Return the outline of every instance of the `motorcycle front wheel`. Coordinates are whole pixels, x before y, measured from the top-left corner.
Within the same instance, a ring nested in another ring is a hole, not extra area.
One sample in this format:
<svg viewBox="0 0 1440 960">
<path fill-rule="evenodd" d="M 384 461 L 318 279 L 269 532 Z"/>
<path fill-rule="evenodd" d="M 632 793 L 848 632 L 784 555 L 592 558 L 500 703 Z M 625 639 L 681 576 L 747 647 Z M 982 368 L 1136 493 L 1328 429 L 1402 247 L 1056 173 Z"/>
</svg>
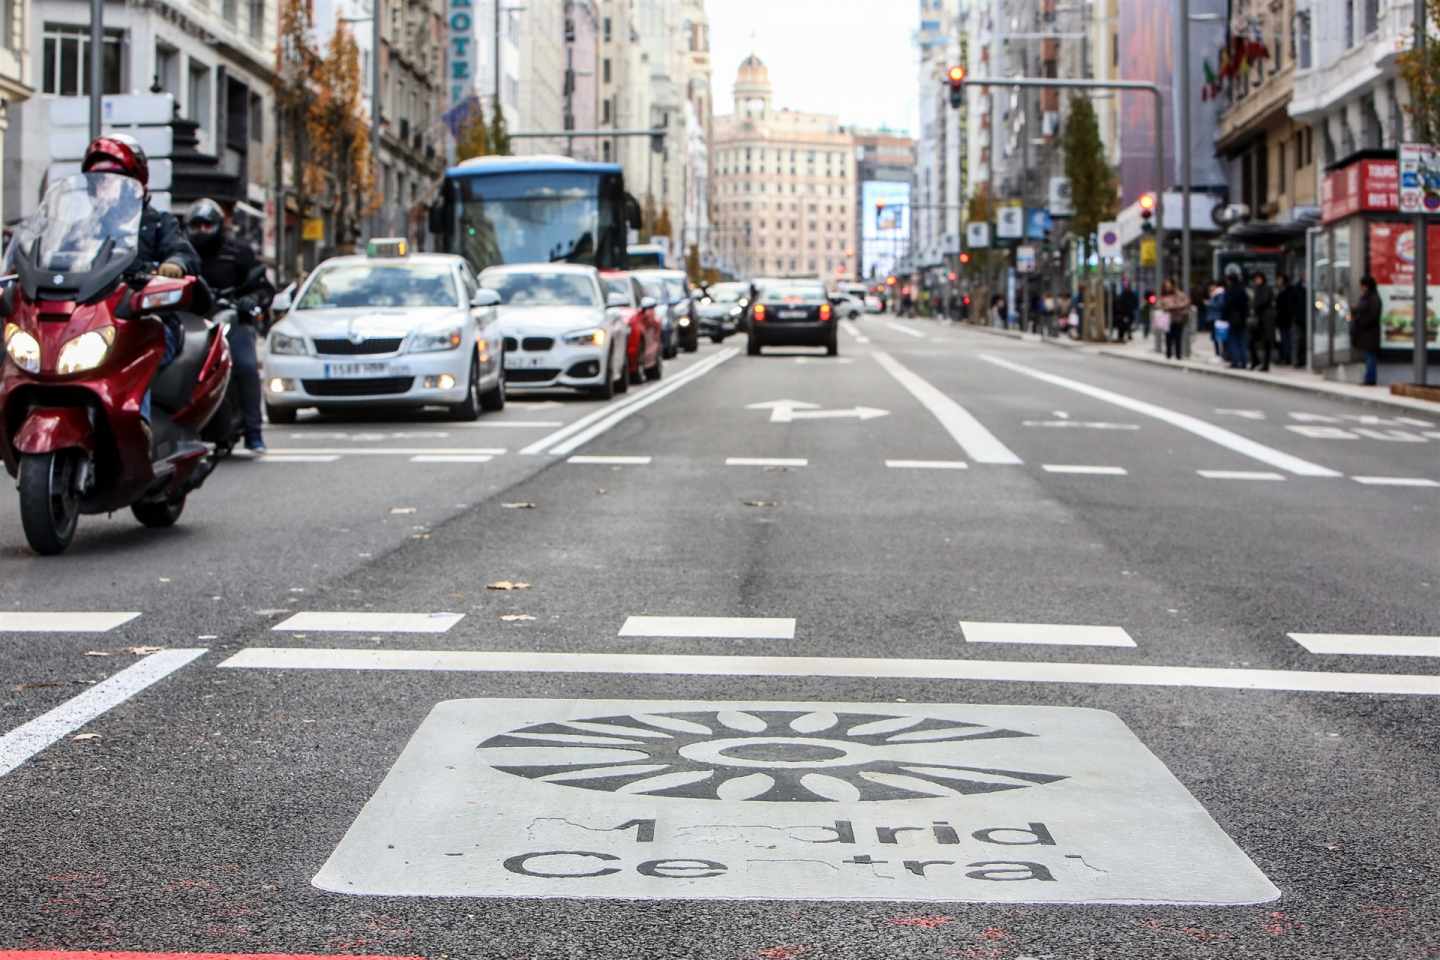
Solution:
<svg viewBox="0 0 1440 960">
<path fill-rule="evenodd" d="M 47 556 L 63 553 L 73 541 L 78 522 L 80 497 L 76 486 L 82 455 L 72 449 L 50 453 L 25 455 L 21 458 L 18 483 L 22 524 L 27 540 L 36 553 Z"/>
</svg>

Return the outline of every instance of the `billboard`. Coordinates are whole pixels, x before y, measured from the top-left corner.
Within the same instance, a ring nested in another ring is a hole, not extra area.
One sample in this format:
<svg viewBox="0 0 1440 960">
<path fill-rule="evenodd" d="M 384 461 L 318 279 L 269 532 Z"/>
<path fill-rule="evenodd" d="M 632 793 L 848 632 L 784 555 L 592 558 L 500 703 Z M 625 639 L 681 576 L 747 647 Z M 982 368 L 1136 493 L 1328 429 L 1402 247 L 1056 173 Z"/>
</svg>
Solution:
<svg viewBox="0 0 1440 960">
<path fill-rule="evenodd" d="M 910 182 L 867 180 L 861 184 L 862 212 L 861 275 L 866 278 L 887 275 L 894 272 L 897 261 L 907 252 L 910 239 L 911 214 L 910 205 Z"/>
<path fill-rule="evenodd" d="M 1369 271 L 1375 278 L 1382 305 L 1381 331 L 1383 348 L 1413 349 L 1417 310 L 1415 309 L 1416 239 L 1413 225 L 1390 222 L 1369 224 Z M 1440 347 L 1440 224 L 1431 224 L 1427 230 L 1428 258 L 1427 282 L 1429 305 L 1427 329 L 1429 348 Z"/>
</svg>

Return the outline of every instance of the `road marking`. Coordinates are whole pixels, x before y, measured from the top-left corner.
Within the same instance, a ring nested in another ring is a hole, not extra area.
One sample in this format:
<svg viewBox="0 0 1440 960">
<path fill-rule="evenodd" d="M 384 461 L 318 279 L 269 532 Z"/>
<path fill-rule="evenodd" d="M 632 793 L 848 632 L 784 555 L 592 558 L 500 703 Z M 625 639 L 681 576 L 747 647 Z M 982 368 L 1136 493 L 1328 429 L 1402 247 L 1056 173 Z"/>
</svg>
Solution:
<svg viewBox="0 0 1440 960">
<path fill-rule="evenodd" d="M 267 454 L 258 458 L 258 462 L 283 464 L 288 463 L 330 463 L 340 460 L 340 455 L 281 455 Z"/>
<path fill-rule="evenodd" d="M 1048 473 L 1063 474 L 1092 475 L 1128 475 L 1125 468 L 1110 466 L 1073 465 L 1053 464 L 1042 464 L 1043 470 Z"/>
<path fill-rule="evenodd" d="M 410 457 L 420 455 L 478 455 L 501 456 L 507 452 L 505 448 L 437 448 L 412 447 L 377 448 L 271 448 L 266 458 L 322 457 L 335 456 L 397 456 Z"/>
<path fill-rule="evenodd" d="M 1289 637 L 1313 654 L 1440 657 L 1440 636 L 1289 633 Z"/>
<path fill-rule="evenodd" d="M 887 353 L 877 351 L 874 355 L 877 362 L 938 420 L 942 426 L 963 449 L 971 461 L 978 463 L 1015 465 L 1024 462 L 963 407 L 922 378 L 910 371 Z"/>
<path fill-rule="evenodd" d="M 960 626 L 967 643 L 1014 643 L 1018 644 L 1135 647 L 1135 643 L 1123 627 L 1058 624 L 1039 624 L 961 621 Z"/>
<path fill-rule="evenodd" d="M 219 953 L 178 953 L 119 951 L 8 950 L 0 950 L 0 960 L 424 960 L 424 958 L 413 956 L 408 957 L 371 954 L 352 955 L 348 954 L 325 955 L 303 954 L 251 954 L 235 952 Z"/>
<path fill-rule="evenodd" d="M 885 460 L 886 468 L 899 469 L 942 470 L 961 470 L 969 468 L 965 461 L 946 460 L 942 461 L 926 460 Z"/>
<path fill-rule="evenodd" d="M 441 702 L 431 711 L 314 879 L 319 889 L 361 896 L 682 900 L 1241 904 L 1274 900 L 1280 893 L 1154 754 L 1112 713 L 1088 708 L 959 704 L 470 699 Z"/>
<path fill-rule="evenodd" d="M 1259 471 L 1219 470 L 1202 470 L 1197 471 L 1199 476 L 1209 479 L 1232 480 L 1277 481 L 1284 481 L 1285 477 L 1279 473 Z"/>
<path fill-rule="evenodd" d="M 1262 421 L 1266 420 L 1266 415 L 1264 411 L 1251 409 L 1215 408 L 1214 412 L 1219 415 L 1226 416 L 1232 416 L 1243 419 L 1254 421 Z"/>
<path fill-rule="evenodd" d="M 622 637 L 702 638 L 735 639 L 767 639 L 794 640 L 796 622 L 794 618 L 760 618 L 675 616 L 629 616 L 618 635 Z"/>
<path fill-rule="evenodd" d="M 1403 477 L 1367 476 L 1356 476 L 1352 478 L 1357 482 L 1366 485 L 1414 487 L 1440 487 L 1440 482 L 1424 478 Z"/>
<path fill-rule="evenodd" d="M 1125 685 L 1308 692 L 1440 696 L 1440 676 L 1339 673 L 1308 671 L 1021 661 L 672 655 L 355 649 L 245 648 L 222 663 L 222 667 L 256 669 L 353 670 L 460 672 L 515 672 L 642 675 L 801 677 L 962 680 L 1009 682 Z"/>
<path fill-rule="evenodd" d="M 172 649 L 151 654 L 49 711 L 21 725 L 0 738 L 0 777 L 11 772 L 31 757 L 143 690 L 205 654 L 207 649 Z"/>
<path fill-rule="evenodd" d="M 482 463 L 491 462 L 494 458 L 489 455 L 479 454 L 481 455 L 420 455 L 412 457 L 410 463 L 428 463 L 433 464 L 448 463 L 452 464 L 463 463 Z"/>
<path fill-rule="evenodd" d="M 450 613 L 391 613 L 332 611 L 307 611 L 299 612 L 273 627 L 271 631 L 444 634 L 463 618 L 464 614 Z"/>
<path fill-rule="evenodd" d="M 852 408 L 826 410 L 813 403 L 788 399 L 777 400 L 748 404 L 745 409 L 770 410 L 770 423 L 787 423 L 804 419 L 852 419 L 863 421 L 888 416 L 890 411 L 881 409 L 858 406 Z"/>
<path fill-rule="evenodd" d="M 847 357 L 821 357 L 799 356 L 794 358 L 795 363 L 801 365 L 821 365 L 825 366 L 836 365 L 848 365 L 854 363 L 854 359 Z"/>
<path fill-rule="evenodd" d="M 1063 419 L 1051 421 L 1030 420 L 1022 421 L 1022 425 L 1028 427 L 1086 429 L 1120 431 L 1135 431 L 1140 429 L 1138 425 L 1133 424 L 1106 422 L 1088 422 Z"/>
<path fill-rule="evenodd" d="M 922 339 L 927 338 L 924 333 L 899 323 L 891 322 L 887 322 L 886 326 L 893 330 L 912 337 Z"/>
<path fill-rule="evenodd" d="M 521 455 L 536 455 L 547 452 L 553 455 L 564 456 L 611 429 L 630 416 L 705 375 L 738 354 L 738 349 L 727 348 L 689 367 L 660 386 L 643 387 L 637 396 L 630 397 L 620 403 L 607 405 L 557 431 L 534 442 L 520 451 Z"/>
<path fill-rule="evenodd" d="M 0 615 L 0 633 L 104 633 L 123 625 L 141 616 L 140 612 L 85 612 L 37 611 L 33 612 L 3 611 Z"/>
<path fill-rule="evenodd" d="M 753 467 L 808 467 L 808 459 L 798 458 L 755 458 L 731 457 L 726 459 L 725 465 L 730 466 Z"/>
<path fill-rule="evenodd" d="M 566 425 L 564 421 L 532 420 L 492 420 L 484 418 L 472 423 L 457 424 L 453 425 L 459 429 L 511 428 L 518 429 L 556 428 Z"/>
<path fill-rule="evenodd" d="M 1046 373 L 988 354 L 981 354 L 982 359 L 990 363 L 1056 386 L 1062 387 L 1165 422 L 1245 456 L 1297 475 L 1319 477 L 1340 477 L 1339 472 L 1282 452 L 1195 417 L 1074 380 Z"/>
<path fill-rule="evenodd" d="M 653 461 L 651 456 L 605 456 L 601 455 L 589 456 L 577 456 L 568 457 L 567 463 L 583 465 L 648 465 Z"/>
</svg>

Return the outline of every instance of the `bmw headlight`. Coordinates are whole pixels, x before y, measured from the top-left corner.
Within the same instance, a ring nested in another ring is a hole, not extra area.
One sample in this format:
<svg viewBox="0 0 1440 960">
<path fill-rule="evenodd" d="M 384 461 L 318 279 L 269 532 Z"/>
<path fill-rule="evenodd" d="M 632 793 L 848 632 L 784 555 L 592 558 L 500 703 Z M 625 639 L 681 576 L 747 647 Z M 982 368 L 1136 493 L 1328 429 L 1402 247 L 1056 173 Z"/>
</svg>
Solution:
<svg viewBox="0 0 1440 960">
<path fill-rule="evenodd" d="M 309 350 L 306 342 L 303 337 L 292 336 L 281 332 L 272 332 L 269 344 L 269 352 L 278 355 L 309 355 Z"/>
<path fill-rule="evenodd" d="M 56 366 L 56 373 L 63 376 L 79 373 L 95 369 L 104 361 L 114 340 L 116 330 L 111 325 L 88 332 L 67 342 L 61 349 Z"/>
<path fill-rule="evenodd" d="M 4 327 L 4 340 L 6 353 L 17 366 L 30 373 L 38 373 L 40 369 L 41 350 L 38 341 L 31 335 L 20 329 L 18 325 L 11 323 Z"/>
<path fill-rule="evenodd" d="M 445 351 L 458 349 L 463 341 L 463 331 L 459 326 L 449 329 L 434 331 L 420 331 L 412 335 L 409 353 Z"/>
<path fill-rule="evenodd" d="M 592 346 L 597 347 L 604 346 L 607 340 L 607 333 L 605 329 L 595 328 L 565 334 L 562 338 L 563 342 L 572 346 Z"/>
</svg>

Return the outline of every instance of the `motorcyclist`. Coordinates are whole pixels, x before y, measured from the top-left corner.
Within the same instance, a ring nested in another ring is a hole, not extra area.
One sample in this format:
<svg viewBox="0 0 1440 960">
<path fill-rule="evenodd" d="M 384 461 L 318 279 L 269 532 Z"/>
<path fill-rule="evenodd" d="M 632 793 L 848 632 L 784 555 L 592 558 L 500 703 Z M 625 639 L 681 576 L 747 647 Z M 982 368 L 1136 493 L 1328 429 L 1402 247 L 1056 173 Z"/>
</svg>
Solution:
<svg viewBox="0 0 1440 960">
<path fill-rule="evenodd" d="M 191 208 L 185 220 L 189 240 L 201 257 L 201 274 L 215 292 L 230 292 L 236 315 L 228 335 L 244 418 L 246 449 L 259 454 L 265 453 L 261 412 L 262 396 L 257 350 L 257 327 L 274 296 L 274 289 L 267 277 L 255 269 L 259 262 L 250 244 L 226 230 L 226 213 L 214 200 L 202 199 Z"/>
</svg>

